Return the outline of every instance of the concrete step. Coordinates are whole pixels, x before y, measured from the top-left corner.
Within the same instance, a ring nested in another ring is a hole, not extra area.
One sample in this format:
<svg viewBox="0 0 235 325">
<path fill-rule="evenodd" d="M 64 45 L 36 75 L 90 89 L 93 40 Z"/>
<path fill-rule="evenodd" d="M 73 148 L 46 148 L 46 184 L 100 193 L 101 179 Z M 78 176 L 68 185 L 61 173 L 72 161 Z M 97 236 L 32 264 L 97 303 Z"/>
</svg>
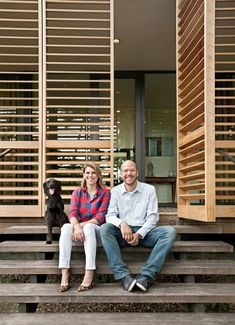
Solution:
<svg viewBox="0 0 235 325">
<path fill-rule="evenodd" d="M 175 252 L 225 252 L 229 253 L 233 252 L 233 246 L 229 244 L 222 241 L 175 241 L 172 251 Z M 5 241 L 0 243 L 0 253 L 13 252 L 59 252 L 58 242 L 53 242 L 52 244 L 48 244 L 44 241 Z M 123 249 L 123 252 L 147 252 L 150 250 L 146 248 L 134 247 L 127 247 Z M 83 246 L 78 244 L 73 243 L 73 251 L 82 252 L 83 250 Z M 103 251 L 103 247 L 98 247 L 98 252 Z"/>
<path fill-rule="evenodd" d="M 193 303 L 197 304 L 212 303 L 235 303 L 235 283 L 162 283 L 160 284 L 156 283 L 152 285 L 148 292 L 136 291 L 128 292 L 123 289 L 119 283 L 114 283 L 96 284 L 94 288 L 85 292 L 77 292 L 78 285 L 74 285 L 71 289 L 63 293 L 59 292 L 59 284 L 45 284 L 41 283 L 35 284 L 9 284 L 1 283 L 0 298 L 0 303 L 87 303 L 97 303 L 99 304 L 114 303 L 185 303 L 189 304 Z"/>
<path fill-rule="evenodd" d="M 161 271 L 161 274 L 170 275 L 231 275 L 235 275 L 235 261 L 225 260 L 176 260 L 174 261 L 166 261 Z M 60 274 L 61 272 L 58 268 L 58 260 L 0 260 L 0 274 L 22 274 L 35 275 L 42 274 Z M 97 257 L 97 265 L 96 274 L 113 274 L 106 261 L 101 261 Z M 84 274 L 84 261 L 71 260 L 71 266 L 72 274 Z M 138 262 L 128 262 L 129 268 L 132 274 L 137 274 L 141 266 L 143 266 L 143 260 Z"/>
<path fill-rule="evenodd" d="M 133 325 L 137 324 L 154 325 L 173 325 L 171 324 L 181 325 L 235 325 L 235 314 L 233 313 L 228 314 L 214 313 L 135 313 L 130 313 L 58 313 L 43 313 L 27 314 L 23 313 L 15 314 L 14 313 L 8 314 L 1 314 L 1 325 L 44 325 L 50 325 L 54 324 L 59 325 L 69 325 L 73 324 L 86 325 L 105 325 L 128 324 Z"/>
</svg>

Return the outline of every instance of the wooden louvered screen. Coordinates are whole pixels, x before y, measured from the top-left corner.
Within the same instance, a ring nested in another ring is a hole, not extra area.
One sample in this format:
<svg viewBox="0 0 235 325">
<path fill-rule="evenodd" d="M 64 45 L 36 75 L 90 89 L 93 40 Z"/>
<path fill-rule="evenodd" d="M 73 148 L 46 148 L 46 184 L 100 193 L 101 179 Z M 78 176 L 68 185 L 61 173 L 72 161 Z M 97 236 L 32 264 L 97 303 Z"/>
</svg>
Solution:
<svg viewBox="0 0 235 325">
<path fill-rule="evenodd" d="M 39 109 L 39 48 L 38 44 L 39 22 L 38 0 L 20 0 L 16 1 L 8 0 L 0 0 L 0 122 L 0 139 L 1 143 L 0 156 L 0 217 L 15 216 L 41 216 L 41 150 L 40 143 L 41 121 Z"/>
<path fill-rule="evenodd" d="M 106 186 L 112 186 L 113 165 L 111 89 L 113 81 L 111 53 L 112 48 L 111 41 L 111 11 L 112 1 L 48 0 L 44 2 L 45 23 L 44 44 L 45 59 L 44 85 L 45 99 L 44 107 L 45 115 L 45 140 L 44 144 L 45 158 L 45 177 L 61 179 L 65 202 L 69 203 L 72 189 L 80 185 L 82 178 L 82 166 L 89 161 L 97 162 L 101 168 Z"/>
<path fill-rule="evenodd" d="M 62 181 L 64 203 L 69 203 L 72 190 L 79 185 L 82 178 L 82 166 L 89 161 L 95 161 L 101 167 L 106 185 L 110 187 L 113 185 L 113 162 L 112 105 L 113 74 L 112 23 L 113 1 L 70 0 L 1 0 L 0 5 L 0 135 L 1 146 L 0 153 L 0 217 L 42 217 L 45 207 L 45 198 L 42 192 L 42 184 L 45 179 L 53 177 Z"/>
<path fill-rule="evenodd" d="M 206 221 L 211 221 L 215 220 L 215 143 L 214 120 L 214 23 L 214 1 L 196 0 L 178 0 L 177 5 L 177 81 L 178 150 L 178 213 L 179 217 L 187 218 Z"/>
<path fill-rule="evenodd" d="M 216 41 L 215 48 L 215 56 L 216 60 L 215 65 L 216 78 L 215 83 L 215 117 L 216 139 L 216 213 L 217 217 L 235 217 L 235 209 L 234 205 L 235 195 L 235 1 L 228 1 L 216 0 L 215 23 L 215 37 Z"/>
</svg>

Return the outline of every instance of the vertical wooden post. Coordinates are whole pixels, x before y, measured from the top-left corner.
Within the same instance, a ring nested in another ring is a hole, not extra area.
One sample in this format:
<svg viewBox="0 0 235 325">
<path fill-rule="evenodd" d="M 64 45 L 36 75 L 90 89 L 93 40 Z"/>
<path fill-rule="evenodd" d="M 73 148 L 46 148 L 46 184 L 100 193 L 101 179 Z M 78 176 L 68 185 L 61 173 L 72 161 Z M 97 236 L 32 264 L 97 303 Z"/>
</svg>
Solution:
<svg viewBox="0 0 235 325">
<path fill-rule="evenodd" d="M 215 213 L 215 205 L 216 207 L 215 198 L 215 0 L 210 1 L 204 1 L 205 10 L 204 11 L 204 48 L 205 56 L 204 54 L 205 64 L 204 74 L 205 110 L 205 147 L 206 151 L 205 158 L 205 203 L 206 209 L 207 221 L 215 221 L 216 216 Z"/>
</svg>

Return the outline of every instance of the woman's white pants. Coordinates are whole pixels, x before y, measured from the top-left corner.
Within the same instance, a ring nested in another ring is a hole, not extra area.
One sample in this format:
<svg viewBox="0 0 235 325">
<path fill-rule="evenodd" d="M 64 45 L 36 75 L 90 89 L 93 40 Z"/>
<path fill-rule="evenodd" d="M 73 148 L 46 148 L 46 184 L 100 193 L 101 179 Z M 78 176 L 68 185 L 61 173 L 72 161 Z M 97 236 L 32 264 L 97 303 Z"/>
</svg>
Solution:
<svg viewBox="0 0 235 325">
<path fill-rule="evenodd" d="M 83 228 L 85 238 L 84 242 L 85 260 L 85 270 L 96 270 L 96 251 L 97 245 L 101 246 L 100 230 L 100 226 L 90 223 L 86 223 Z M 70 268 L 70 264 L 72 247 L 73 226 L 68 223 L 63 225 L 61 229 L 61 233 L 59 243 L 59 268 Z M 80 243 L 77 244 L 80 245 Z"/>
</svg>

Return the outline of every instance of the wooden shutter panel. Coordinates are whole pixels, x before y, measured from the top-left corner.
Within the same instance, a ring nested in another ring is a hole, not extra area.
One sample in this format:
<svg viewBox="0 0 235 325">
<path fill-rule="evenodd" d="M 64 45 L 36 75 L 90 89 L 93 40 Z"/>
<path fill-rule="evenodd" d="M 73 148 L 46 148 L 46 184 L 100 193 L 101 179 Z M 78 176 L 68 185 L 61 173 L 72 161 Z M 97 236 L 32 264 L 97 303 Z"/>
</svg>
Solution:
<svg viewBox="0 0 235 325">
<path fill-rule="evenodd" d="M 39 109 L 39 54 L 38 45 L 39 39 L 38 35 L 39 27 L 39 4 L 37 0 L 25 1 L 21 0 L 15 1 L 9 0 L 0 0 L 0 118 L 1 122 L 0 131 L 0 139 L 1 143 L 0 156 L 0 217 L 23 217 L 27 216 L 36 217 L 41 216 L 41 152 L 40 139 L 41 123 Z"/>
<path fill-rule="evenodd" d="M 215 31 L 214 24 L 215 5 L 214 1 L 209 1 L 199 0 L 195 1 L 189 0 L 178 0 L 177 5 L 177 94 L 178 138 L 178 213 L 179 217 L 205 221 L 215 221 L 215 154 L 214 89 L 214 35 Z"/>
<path fill-rule="evenodd" d="M 235 1 L 226 1 L 216 0 L 215 23 L 215 38 L 216 42 L 215 47 L 215 71 L 216 75 L 215 84 L 215 122 L 216 156 L 216 217 L 235 217 L 235 207 L 234 203 L 235 197 L 235 35 Z"/>
<path fill-rule="evenodd" d="M 45 22 L 44 39 L 45 66 L 44 73 L 44 94 L 45 100 L 44 104 L 45 128 L 44 148 L 45 158 L 44 170 L 45 178 L 53 177 L 62 181 L 63 197 L 68 204 L 72 192 L 75 187 L 79 186 L 82 179 L 82 166 L 89 161 L 97 162 L 102 170 L 106 186 L 112 186 L 113 169 L 112 86 L 113 82 L 112 49 L 112 30 L 111 25 L 112 1 L 90 1 L 68 0 L 64 1 L 48 0 L 44 2 L 44 18 Z"/>
</svg>

